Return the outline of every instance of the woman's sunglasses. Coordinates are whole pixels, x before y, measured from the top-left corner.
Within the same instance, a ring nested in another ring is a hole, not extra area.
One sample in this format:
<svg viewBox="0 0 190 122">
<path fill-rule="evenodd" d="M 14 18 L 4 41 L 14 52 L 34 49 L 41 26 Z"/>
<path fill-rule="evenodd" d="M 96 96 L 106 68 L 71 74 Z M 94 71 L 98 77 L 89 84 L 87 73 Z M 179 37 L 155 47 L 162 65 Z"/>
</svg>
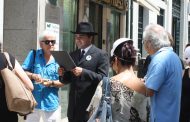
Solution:
<svg viewBox="0 0 190 122">
<path fill-rule="evenodd" d="M 47 45 L 51 44 L 50 43 L 50 41 L 53 46 L 56 42 L 55 40 L 43 40 L 45 41 L 41 41 L 43 42 Z"/>
</svg>

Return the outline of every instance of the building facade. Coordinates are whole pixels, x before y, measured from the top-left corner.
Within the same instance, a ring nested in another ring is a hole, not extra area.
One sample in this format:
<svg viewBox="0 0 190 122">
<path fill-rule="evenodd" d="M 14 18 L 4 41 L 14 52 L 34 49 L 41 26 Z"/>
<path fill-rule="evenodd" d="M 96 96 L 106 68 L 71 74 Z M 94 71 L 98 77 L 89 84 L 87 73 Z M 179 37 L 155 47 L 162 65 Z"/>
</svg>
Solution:
<svg viewBox="0 0 190 122">
<path fill-rule="evenodd" d="M 30 49 L 34 49 L 39 48 L 38 39 L 39 35 L 43 30 L 48 29 L 54 32 L 57 36 L 57 50 L 64 50 L 71 51 L 76 48 L 73 34 L 69 32 L 75 30 L 77 23 L 83 21 L 88 21 L 92 23 L 98 35 L 94 39 L 94 44 L 100 48 L 109 52 L 112 44 L 117 38 L 124 37 L 132 38 L 135 44 L 135 48 L 139 50 L 139 57 L 146 57 L 147 54 L 143 48 L 142 41 L 142 32 L 146 25 L 150 23 L 157 23 L 161 25 L 169 32 L 173 35 L 175 42 L 174 50 L 182 59 L 185 45 L 189 43 L 190 35 L 190 22 L 189 12 L 190 14 L 189 0 L 31 0 L 23 0 L 25 1 L 17 0 L 0 0 L 0 37 L 1 49 L 9 52 L 12 54 L 22 63 Z M 61 89 L 62 110 L 63 112 L 62 118 L 66 116 L 67 100 L 67 91 L 68 87 L 67 86 Z"/>
<path fill-rule="evenodd" d="M 96 32 L 98 32 L 98 36 L 96 36 L 94 40 L 94 44 L 103 49 L 109 52 L 112 44 L 117 38 L 122 37 L 128 37 L 133 39 L 136 49 L 138 49 L 142 56 L 146 56 L 146 52 L 143 50 L 142 41 L 142 33 L 145 26 L 150 23 L 157 23 L 165 27 L 167 31 L 173 35 L 175 41 L 175 45 L 174 49 L 176 53 L 183 57 L 183 51 L 185 46 L 188 42 L 189 37 L 189 0 L 117 0 L 118 1 L 112 0 L 39 0 L 27 1 L 13 0 L 15 1 L 5 0 L 7 1 L 2 0 L 0 18 L 1 16 L 0 27 L 0 37 L 2 45 L 2 49 L 11 53 L 18 58 L 21 63 L 26 56 L 28 51 L 31 49 L 39 48 L 38 41 L 38 37 L 40 33 L 45 29 L 50 29 L 56 33 L 58 37 L 57 44 L 57 50 L 66 50 L 71 51 L 75 49 L 74 39 L 70 31 L 74 30 L 78 22 L 85 21 L 91 22 L 94 26 Z"/>
<path fill-rule="evenodd" d="M 188 19 L 189 15 L 188 10 L 189 8 L 188 3 L 189 5 L 189 0 L 156 0 L 158 1 L 150 0 L 146 0 L 144 1 L 148 1 L 151 6 L 152 4 L 152 8 L 142 2 L 139 1 L 135 3 L 133 1 L 134 5 L 133 6 L 135 10 L 139 12 L 138 17 L 133 16 L 136 22 L 137 20 L 138 22 L 138 23 L 133 21 L 133 24 L 137 26 L 139 26 L 138 27 L 134 27 L 136 33 L 137 29 L 138 28 L 138 35 L 135 34 L 132 38 L 136 40 L 138 37 L 138 47 L 140 50 L 143 56 L 146 56 L 146 52 L 143 50 L 141 42 L 142 38 L 142 31 L 147 24 L 152 23 L 157 23 L 163 26 L 168 32 L 172 34 L 173 37 L 175 42 L 174 50 L 182 59 L 183 57 L 183 53 L 185 45 L 189 42 L 188 39 L 189 32 L 188 29 Z"/>
</svg>

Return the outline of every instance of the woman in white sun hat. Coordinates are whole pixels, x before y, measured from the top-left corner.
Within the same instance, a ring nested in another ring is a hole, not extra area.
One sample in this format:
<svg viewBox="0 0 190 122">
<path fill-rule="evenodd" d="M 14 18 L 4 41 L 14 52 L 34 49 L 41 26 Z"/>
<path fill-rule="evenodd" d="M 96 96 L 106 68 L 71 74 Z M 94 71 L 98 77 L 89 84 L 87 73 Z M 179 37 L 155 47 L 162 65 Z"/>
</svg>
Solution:
<svg viewBox="0 0 190 122">
<path fill-rule="evenodd" d="M 111 49 L 110 65 L 115 72 L 116 72 L 116 75 L 110 78 L 111 86 L 111 102 L 113 122 L 147 122 L 149 119 L 149 105 L 147 105 L 149 102 L 149 98 L 134 91 L 131 82 L 139 80 L 134 72 L 133 67 L 135 65 L 136 57 L 136 52 L 133 45 L 133 41 L 131 39 L 125 38 L 120 38 L 114 42 L 112 50 Z M 94 95 L 90 104 L 87 110 L 91 112 L 92 110 L 93 112 L 99 102 L 100 98 L 102 94 L 102 89 L 101 87 L 102 83 L 101 81 L 97 88 L 95 95 Z"/>
</svg>

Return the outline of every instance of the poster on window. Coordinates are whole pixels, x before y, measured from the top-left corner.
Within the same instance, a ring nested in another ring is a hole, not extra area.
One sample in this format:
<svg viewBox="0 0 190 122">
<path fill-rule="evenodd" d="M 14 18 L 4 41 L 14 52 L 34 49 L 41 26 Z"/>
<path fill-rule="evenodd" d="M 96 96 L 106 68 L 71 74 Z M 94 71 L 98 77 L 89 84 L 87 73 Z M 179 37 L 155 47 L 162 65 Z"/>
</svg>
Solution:
<svg viewBox="0 0 190 122">
<path fill-rule="evenodd" d="M 56 37 L 55 50 L 59 50 L 59 24 L 52 23 L 48 22 L 46 22 L 46 30 L 50 31 L 55 34 Z"/>
</svg>

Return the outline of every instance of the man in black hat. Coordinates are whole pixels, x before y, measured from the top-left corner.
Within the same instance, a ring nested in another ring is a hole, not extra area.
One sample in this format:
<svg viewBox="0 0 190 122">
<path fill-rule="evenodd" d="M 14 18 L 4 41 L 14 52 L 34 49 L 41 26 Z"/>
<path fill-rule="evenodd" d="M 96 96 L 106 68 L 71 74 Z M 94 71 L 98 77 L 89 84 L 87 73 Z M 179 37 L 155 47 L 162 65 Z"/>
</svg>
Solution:
<svg viewBox="0 0 190 122">
<path fill-rule="evenodd" d="M 102 79 L 103 77 L 108 75 L 109 63 L 109 61 L 107 53 L 98 48 L 94 45 L 92 44 L 93 36 L 98 34 L 94 32 L 94 31 L 91 23 L 87 22 L 83 22 L 79 23 L 75 32 L 71 32 L 75 34 L 75 42 L 78 48 L 78 49 L 70 53 L 70 54 L 77 66 L 78 67 L 76 67 L 70 71 L 66 71 L 63 75 L 62 79 L 61 77 L 63 83 L 70 83 L 69 100 L 68 111 L 67 115 L 69 120 L 69 122 L 86 122 L 88 119 L 88 114 L 86 110 L 89 104 L 98 84 Z"/>
</svg>

